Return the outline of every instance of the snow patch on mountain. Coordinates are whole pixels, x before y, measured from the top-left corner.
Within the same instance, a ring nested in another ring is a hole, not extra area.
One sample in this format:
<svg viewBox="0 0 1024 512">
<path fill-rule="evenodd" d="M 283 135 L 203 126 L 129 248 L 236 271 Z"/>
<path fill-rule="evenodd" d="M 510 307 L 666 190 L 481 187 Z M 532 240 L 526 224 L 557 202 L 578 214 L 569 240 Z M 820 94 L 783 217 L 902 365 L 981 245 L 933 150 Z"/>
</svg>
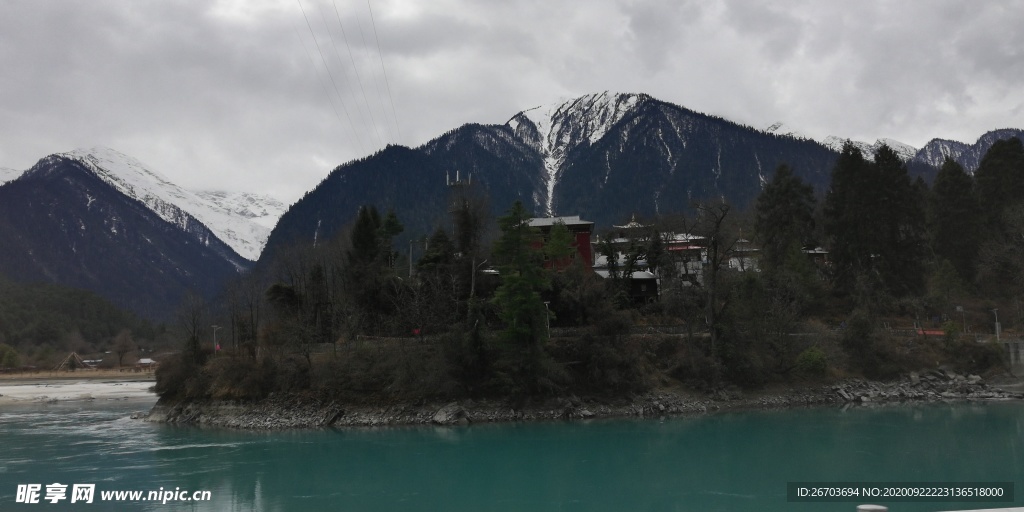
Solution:
<svg viewBox="0 0 1024 512">
<path fill-rule="evenodd" d="M 915 160 L 923 162 L 935 167 L 941 167 L 947 158 L 956 160 L 971 147 L 968 144 L 958 141 L 935 138 L 928 142 L 915 156 Z"/>
<path fill-rule="evenodd" d="M 772 124 L 763 130 L 767 133 L 801 139 L 811 139 L 808 137 L 802 133 L 793 129 L 789 126 L 780 121 Z"/>
<path fill-rule="evenodd" d="M 16 179 L 24 173 L 24 171 L 19 171 L 14 169 L 6 168 L 0 168 L 0 185 L 7 183 Z"/>
<path fill-rule="evenodd" d="M 219 198 L 213 193 L 195 193 L 182 188 L 135 159 L 109 148 L 99 147 L 88 149 L 79 149 L 59 155 L 80 162 L 100 178 L 127 196 L 140 201 L 165 220 L 178 226 L 187 231 L 190 218 L 198 220 L 242 257 L 251 260 L 256 260 L 264 246 L 276 219 L 283 213 L 284 208 L 272 204 L 263 208 L 257 205 L 259 196 L 223 193 Z"/>
<path fill-rule="evenodd" d="M 281 201 L 268 195 L 243 192 L 209 191 L 193 190 L 193 193 L 224 211 L 250 220 L 271 230 L 287 209 L 288 205 Z"/>
<path fill-rule="evenodd" d="M 578 98 L 563 100 L 553 105 L 537 107 L 518 113 L 507 124 L 522 140 L 536 149 L 543 155 L 546 174 L 546 196 L 544 200 L 547 216 L 555 215 L 554 190 L 568 155 L 578 146 L 583 144 L 592 145 L 601 139 L 611 127 L 620 121 L 648 96 L 640 94 L 614 94 L 606 92 L 585 95 Z"/>
<path fill-rule="evenodd" d="M 913 159 L 917 162 L 921 162 L 936 167 L 941 167 L 948 157 L 959 163 L 968 173 L 973 173 L 979 166 L 984 156 L 996 141 L 1012 138 L 1017 138 L 1024 141 L 1024 130 L 1009 128 L 992 130 L 981 135 L 975 143 L 969 144 L 959 141 L 935 138 L 928 142 L 917 154 Z"/>
<path fill-rule="evenodd" d="M 875 152 L 883 145 L 886 145 L 895 152 L 900 159 L 905 162 L 911 160 L 917 154 L 918 150 L 909 145 L 893 139 L 883 138 L 877 140 L 872 144 L 860 141 L 856 141 L 836 136 L 829 136 L 820 142 L 827 147 L 837 152 L 841 152 L 845 143 L 848 141 L 860 150 L 866 160 L 873 161 Z"/>
</svg>

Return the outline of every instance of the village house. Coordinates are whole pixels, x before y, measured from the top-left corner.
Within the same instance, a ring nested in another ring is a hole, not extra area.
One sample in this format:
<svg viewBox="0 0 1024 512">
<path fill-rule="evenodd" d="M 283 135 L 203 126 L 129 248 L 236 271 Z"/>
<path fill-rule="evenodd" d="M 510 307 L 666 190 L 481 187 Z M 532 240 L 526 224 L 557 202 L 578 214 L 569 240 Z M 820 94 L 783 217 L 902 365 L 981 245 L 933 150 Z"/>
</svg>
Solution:
<svg viewBox="0 0 1024 512">
<path fill-rule="evenodd" d="M 594 266 L 594 256 L 591 239 L 594 223 L 583 220 L 578 216 L 547 217 L 543 218 L 532 218 L 528 221 L 530 227 L 539 229 L 543 238 L 540 246 L 546 245 L 549 241 L 552 228 L 557 224 L 564 224 L 573 236 L 572 247 L 576 250 L 564 260 L 552 261 L 545 256 L 544 268 L 564 269 L 578 260 L 588 268 Z"/>
</svg>

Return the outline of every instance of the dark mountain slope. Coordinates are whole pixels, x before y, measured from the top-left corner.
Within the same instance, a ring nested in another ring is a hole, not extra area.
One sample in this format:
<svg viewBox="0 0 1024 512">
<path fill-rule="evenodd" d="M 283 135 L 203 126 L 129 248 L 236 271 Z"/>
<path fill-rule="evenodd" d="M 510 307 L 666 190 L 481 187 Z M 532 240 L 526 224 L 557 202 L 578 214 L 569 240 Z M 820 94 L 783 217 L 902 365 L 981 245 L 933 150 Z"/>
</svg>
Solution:
<svg viewBox="0 0 1024 512">
<path fill-rule="evenodd" d="M 187 222 L 189 233 L 162 219 L 140 202 L 125 196 L 97 177 L 79 162 L 60 156 L 51 156 L 42 160 L 20 178 L 0 187 L 0 264 L 0 272 L 15 280 L 49 282 L 93 291 L 119 305 L 152 319 L 164 320 L 172 317 L 182 294 L 191 289 L 207 295 L 215 293 L 228 278 L 237 274 L 245 262 L 198 222 Z M 224 258 L 225 254 L 234 256 L 235 263 Z"/>
</svg>

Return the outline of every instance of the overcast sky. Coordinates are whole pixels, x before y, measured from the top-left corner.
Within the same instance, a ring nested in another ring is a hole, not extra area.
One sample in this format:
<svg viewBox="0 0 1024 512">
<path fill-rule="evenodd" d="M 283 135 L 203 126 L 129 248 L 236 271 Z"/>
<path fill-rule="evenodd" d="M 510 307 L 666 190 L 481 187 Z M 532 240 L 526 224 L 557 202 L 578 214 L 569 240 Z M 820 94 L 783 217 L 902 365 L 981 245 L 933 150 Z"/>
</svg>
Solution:
<svg viewBox="0 0 1024 512">
<path fill-rule="evenodd" d="M 502 124 L 520 110 L 592 92 L 644 92 L 656 98 L 760 128 L 777 121 L 814 139 L 834 135 L 869 141 L 885 136 L 919 147 L 935 137 L 973 142 L 987 130 L 1024 125 L 1024 1 L 885 1 L 575 0 L 166 0 L 2 0 L 0 14 L 0 167 L 27 169 L 43 156 L 82 147 L 108 146 L 136 158 L 187 188 L 259 191 L 293 202 L 341 163 L 370 154 L 389 143 L 416 146 L 467 122 Z"/>
</svg>

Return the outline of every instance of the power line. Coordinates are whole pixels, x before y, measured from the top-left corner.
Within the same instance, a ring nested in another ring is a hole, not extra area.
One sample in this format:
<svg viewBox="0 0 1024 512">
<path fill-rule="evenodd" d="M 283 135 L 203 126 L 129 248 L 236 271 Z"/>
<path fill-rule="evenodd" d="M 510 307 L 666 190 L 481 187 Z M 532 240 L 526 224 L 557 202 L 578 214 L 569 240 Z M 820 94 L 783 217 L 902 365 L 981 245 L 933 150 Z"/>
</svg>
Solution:
<svg viewBox="0 0 1024 512">
<path fill-rule="evenodd" d="M 343 37 L 352 66 L 355 73 L 360 90 L 370 118 L 373 120 L 373 115 L 371 106 L 365 91 L 358 65 L 356 64 L 352 50 L 347 38 L 347 35 L 337 6 L 336 1 L 332 0 L 338 23 L 342 33 Z M 376 123 L 373 122 L 374 129 L 378 136 L 378 139 L 383 146 L 383 137 L 380 133 Z M 385 127 L 389 130 L 391 129 L 387 125 L 387 118 L 385 113 Z M 336 54 L 338 48 L 335 46 Z M 339 54 L 338 59 L 342 60 Z"/>
<path fill-rule="evenodd" d="M 369 123 L 365 122 L 362 116 L 363 112 L 359 105 L 357 100 L 354 101 L 360 124 L 364 125 L 368 124 L 373 128 L 372 133 L 376 136 L 378 145 L 382 145 L 382 138 L 374 120 L 372 112 L 367 102 L 367 113 L 369 117 Z M 318 5 L 318 9 L 326 31 L 328 33 L 332 48 L 340 66 L 344 67 L 331 30 L 324 14 L 322 5 Z M 351 90 L 350 81 L 346 73 L 342 73 L 343 80 L 347 91 Z"/>
<path fill-rule="evenodd" d="M 358 16 L 356 16 L 357 26 L 363 46 L 366 48 L 370 48 L 366 40 L 364 32 L 362 28 L 362 24 L 360 21 Z M 381 104 L 382 112 L 384 111 L 382 95 L 379 85 L 379 79 L 377 82 L 376 80 L 378 92 L 378 98 Z M 380 50 L 378 45 L 378 55 Z M 386 111 L 385 113 L 385 120 L 386 118 Z"/>
<path fill-rule="evenodd" d="M 309 58 L 314 70 L 315 75 L 329 101 L 336 116 L 339 121 L 339 124 L 343 125 L 344 123 L 341 118 L 333 97 L 317 71 L 317 67 L 314 59 L 311 53 L 306 46 L 297 28 L 293 25 L 294 30 L 296 35 L 304 49 L 305 52 Z M 357 137 L 357 143 L 359 142 Z"/>
<path fill-rule="evenodd" d="M 343 109 L 356 136 L 357 141 L 360 145 L 361 151 L 365 153 L 365 148 L 359 135 L 354 122 L 353 122 L 343 98 L 340 93 L 337 83 L 325 59 L 321 48 L 303 7 L 300 0 L 296 0 L 299 6 L 318 51 L 318 52 L 330 78 Z"/>
<path fill-rule="evenodd" d="M 401 138 L 400 128 L 391 90 L 387 76 L 382 55 L 381 49 L 370 2 L 370 0 L 367 0 L 367 4 L 370 15 L 371 23 L 373 30 L 384 79 L 392 109 L 397 134 L 399 139 Z"/>
</svg>

